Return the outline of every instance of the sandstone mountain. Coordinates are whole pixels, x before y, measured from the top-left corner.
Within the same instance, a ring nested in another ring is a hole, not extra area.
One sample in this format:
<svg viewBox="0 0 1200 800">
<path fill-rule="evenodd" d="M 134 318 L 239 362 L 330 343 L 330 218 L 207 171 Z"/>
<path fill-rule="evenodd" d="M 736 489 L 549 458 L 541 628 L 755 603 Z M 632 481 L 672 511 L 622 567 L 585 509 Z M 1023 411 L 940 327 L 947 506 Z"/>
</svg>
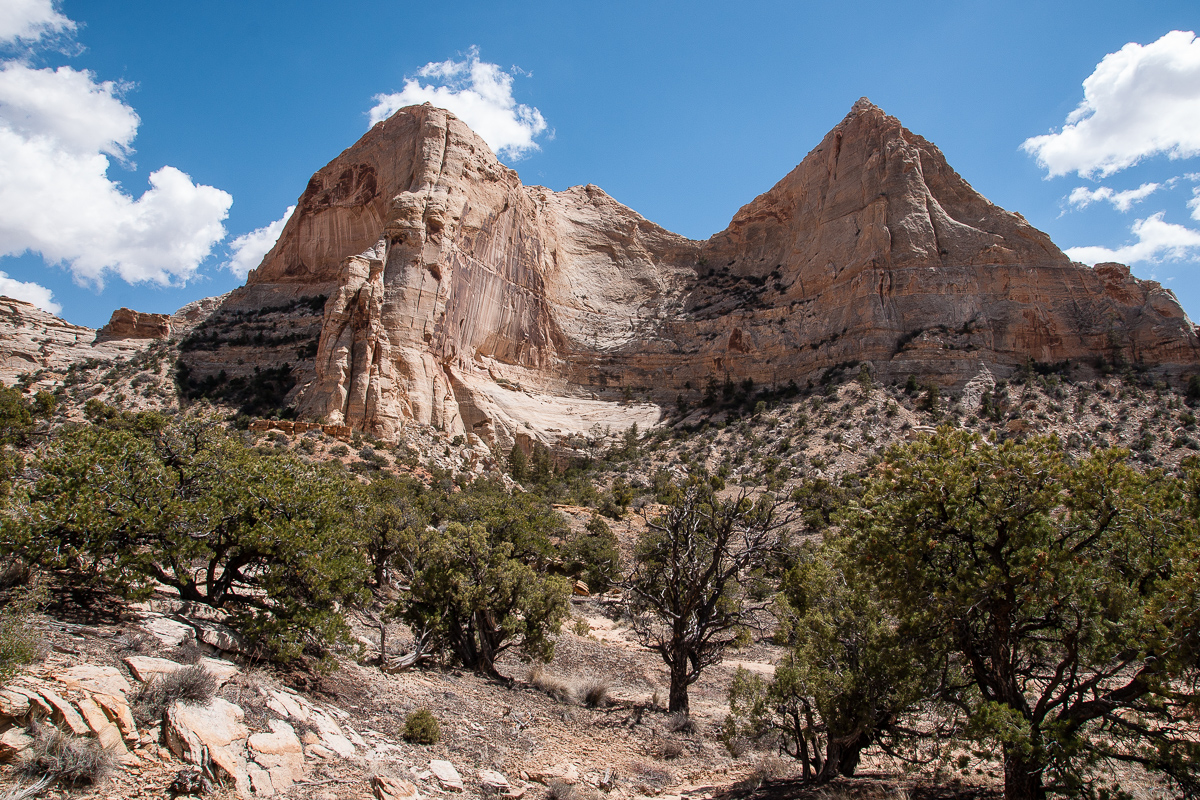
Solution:
<svg viewBox="0 0 1200 800">
<path fill-rule="evenodd" d="M 958 389 L 983 371 L 1002 377 L 1024 363 L 1127 364 L 1175 380 L 1200 363 L 1200 339 L 1173 295 L 1155 283 L 1133 278 L 1125 266 L 1073 264 L 1040 230 L 986 200 L 949 167 L 939 149 L 863 99 L 787 177 L 738 212 L 728 228 L 702 243 L 669 233 L 590 185 L 559 192 L 523 184 L 461 120 L 430 105 L 406 108 L 379 124 L 311 178 L 278 242 L 240 290 L 184 309 L 173 320 L 187 374 L 211 388 L 268 374 L 282 380 L 299 415 L 390 437 L 411 421 L 500 444 L 537 439 L 561 445 L 598 428 L 653 424 L 678 397 L 694 402 L 712 382 L 753 380 L 757 386 L 816 381 L 831 370 L 866 361 L 879 380 L 902 379 L 911 374 Z"/>
</svg>

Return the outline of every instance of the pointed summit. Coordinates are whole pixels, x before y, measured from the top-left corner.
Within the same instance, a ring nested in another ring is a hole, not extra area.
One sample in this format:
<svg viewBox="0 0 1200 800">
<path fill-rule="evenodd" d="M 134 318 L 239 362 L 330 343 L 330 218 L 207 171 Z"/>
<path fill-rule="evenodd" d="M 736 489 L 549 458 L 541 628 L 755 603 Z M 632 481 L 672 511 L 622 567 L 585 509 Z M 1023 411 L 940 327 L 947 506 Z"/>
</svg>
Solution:
<svg viewBox="0 0 1200 800">
<path fill-rule="evenodd" d="M 1093 270 L 1071 262 L 1044 233 L 985 199 L 954 171 L 937 148 L 863 97 L 789 175 L 739 211 L 726 230 L 701 243 L 660 229 L 590 184 L 556 192 L 521 182 L 462 121 L 433 105 L 401 109 L 312 176 L 276 246 L 246 283 L 213 313 L 229 341 L 262 340 L 262 329 L 237 331 L 252 309 L 291 307 L 299 297 L 321 295 L 318 339 L 298 350 L 289 335 L 272 351 L 191 350 L 184 357 L 194 379 L 252 379 L 251 369 L 275 365 L 297 381 L 288 402 L 300 415 L 391 438 L 410 421 L 435 425 L 452 435 L 473 433 L 503 451 L 536 438 L 548 446 L 586 436 L 597 425 L 654 425 L 654 406 L 621 402 L 635 386 L 663 405 L 700 399 L 698 388 L 720 379 L 779 385 L 820 380 L 840 364 L 869 362 L 876 380 L 918 378 L 959 387 L 984 370 L 1003 378 L 1028 361 L 1085 363 L 1118 358 L 1169 378 L 1196 371 L 1200 341 L 1172 294 L 1115 266 Z"/>
<path fill-rule="evenodd" d="M 713 237 L 709 245 L 716 251 L 735 250 L 777 264 L 789 260 L 796 269 L 811 267 L 824 271 L 827 264 L 836 264 L 838 270 L 875 264 L 889 267 L 1006 264 L 1021 263 L 1032 266 L 1068 263 L 1069 259 L 1047 237 L 1020 218 L 990 203 L 955 172 L 937 147 L 907 129 L 864 97 L 855 103 L 850 112 L 794 170 L 769 191 L 740 210 L 727 230 Z"/>
<path fill-rule="evenodd" d="M 863 96 L 856 101 L 847 115 L 847 118 L 852 118 L 860 114 L 870 112 L 876 112 L 884 114 L 882 110 L 865 96 Z"/>
</svg>

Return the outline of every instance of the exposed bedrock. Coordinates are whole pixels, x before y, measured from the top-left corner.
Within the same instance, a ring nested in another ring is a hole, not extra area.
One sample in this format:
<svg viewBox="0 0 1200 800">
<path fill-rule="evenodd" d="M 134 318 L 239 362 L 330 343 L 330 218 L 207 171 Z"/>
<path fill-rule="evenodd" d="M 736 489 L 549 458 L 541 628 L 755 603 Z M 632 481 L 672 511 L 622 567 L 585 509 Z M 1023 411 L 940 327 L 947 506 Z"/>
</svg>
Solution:
<svg viewBox="0 0 1200 800">
<path fill-rule="evenodd" d="M 314 358 L 296 362 L 294 400 L 301 415 L 389 437 L 413 421 L 507 445 L 516 440 L 560 444 L 597 429 L 654 424 L 680 393 L 694 398 L 708 381 L 804 382 L 841 363 L 867 361 L 880 379 L 918 377 L 960 387 L 985 368 L 1001 377 L 1029 359 L 1041 362 L 1121 360 L 1173 379 L 1195 368 L 1200 356 L 1196 332 L 1172 293 L 1116 264 L 1090 268 L 1070 261 L 1044 233 L 985 199 L 950 168 L 936 147 L 863 99 L 787 177 L 739 211 L 728 228 L 702 243 L 669 233 L 589 184 L 559 192 L 523 184 L 462 121 L 430 105 L 401 109 L 312 177 L 279 241 L 242 288 L 223 301 L 247 309 L 279 297 L 327 296 Z M 216 370 L 222 354 L 209 350 L 198 368 Z"/>
</svg>

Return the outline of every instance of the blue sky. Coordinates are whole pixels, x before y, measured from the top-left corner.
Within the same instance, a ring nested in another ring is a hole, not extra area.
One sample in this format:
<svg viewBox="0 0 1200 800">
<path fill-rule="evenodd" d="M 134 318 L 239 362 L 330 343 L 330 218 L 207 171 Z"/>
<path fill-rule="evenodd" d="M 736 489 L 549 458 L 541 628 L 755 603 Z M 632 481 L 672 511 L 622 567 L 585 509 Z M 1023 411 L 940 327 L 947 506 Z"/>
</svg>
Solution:
<svg viewBox="0 0 1200 800">
<path fill-rule="evenodd" d="M 77 324 L 99 327 L 117 306 L 161 313 L 241 284 L 238 274 L 271 244 L 272 231 L 313 173 L 366 132 L 372 108 L 390 108 L 388 95 L 448 97 L 470 107 L 503 159 L 528 183 L 557 189 L 593 182 L 648 218 L 684 235 L 703 239 L 725 227 L 734 212 L 791 170 L 863 95 L 942 148 L 953 167 L 989 199 L 1024 216 L 1081 259 L 1126 258 L 1137 275 L 1159 280 L 1176 292 L 1191 316 L 1200 320 L 1200 202 L 1200 120 L 1200 41 L 1186 32 L 1200 31 L 1200 5 L 1190 2 L 1109 2 L 575 3 L 233 2 L 169 3 L 134 0 L 0 0 L 0 253 L 0 293 L 22 292 Z"/>
</svg>

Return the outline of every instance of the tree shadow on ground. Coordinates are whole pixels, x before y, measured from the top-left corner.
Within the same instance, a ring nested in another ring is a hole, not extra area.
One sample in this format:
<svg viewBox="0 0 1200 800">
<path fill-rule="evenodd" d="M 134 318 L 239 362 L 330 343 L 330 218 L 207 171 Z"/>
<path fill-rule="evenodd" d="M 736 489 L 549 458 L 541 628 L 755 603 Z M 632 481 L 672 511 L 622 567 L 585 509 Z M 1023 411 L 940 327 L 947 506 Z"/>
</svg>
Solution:
<svg viewBox="0 0 1200 800">
<path fill-rule="evenodd" d="M 929 781 L 893 779 L 885 776 L 875 777 L 864 776 L 851 779 L 840 779 L 822 784 L 807 782 L 797 779 L 781 779 L 737 784 L 717 796 L 720 800 L 1000 800 L 1004 793 L 997 789 L 959 784 L 938 785 Z"/>
</svg>

